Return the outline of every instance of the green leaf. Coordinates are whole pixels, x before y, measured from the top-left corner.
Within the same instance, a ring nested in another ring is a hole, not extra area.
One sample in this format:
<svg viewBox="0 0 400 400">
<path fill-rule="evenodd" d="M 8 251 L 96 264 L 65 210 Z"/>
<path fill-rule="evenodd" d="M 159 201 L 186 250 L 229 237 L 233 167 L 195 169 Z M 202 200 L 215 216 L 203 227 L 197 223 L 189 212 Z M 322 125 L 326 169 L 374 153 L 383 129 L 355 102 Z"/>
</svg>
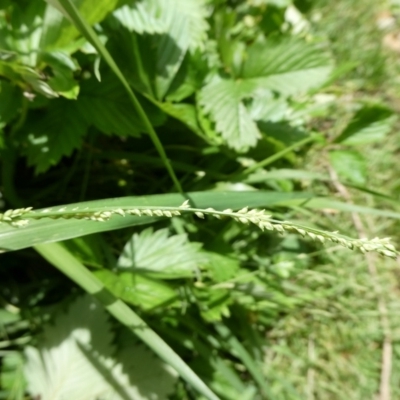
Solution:
<svg viewBox="0 0 400 400">
<path fill-rule="evenodd" d="M 162 103 L 157 103 L 161 110 L 165 111 L 169 115 L 177 119 L 182 122 L 194 132 L 203 138 L 203 133 L 201 128 L 197 119 L 196 107 L 190 104 L 181 103 L 177 104 L 171 103 Z"/>
<path fill-rule="evenodd" d="M 16 351 L 9 351 L 2 359 L 1 371 L 0 376 L 0 386 L 7 394 L 5 398 L 9 399 L 18 400 L 23 400 L 26 386 L 26 383 L 24 378 L 23 369 L 24 360 L 22 354 Z"/>
<path fill-rule="evenodd" d="M 42 18 L 45 8 L 45 3 L 41 1 L 30 1 L 28 2 L 14 2 L 5 20 L 0 22 L 0 48 L 6 49 L 18 53 L 21 64 L 32 67 L 36 67 L 40 46 L 40 40 L 42 33 Z"/>
<path fill-rule="evenodd" d="M 46 0 L 50 5 L 47 6 L 44 16 L 43 31 L 41 39 L 41 48 L 45 50 L 57 50 L 67 48 L 72 44 L 79 35 L 79 32 L 73 24 L 67 19 L 65 19 L 62 12 L 63 8 L 62 3 L 58 0 Z M 115 8 L 120 0 L 73 0 L 73 2 L 85 20 L 91 25 L 99 22 L 103 20 L 105 16 Z M 69 14 L 63 14 L 68 17 Z"/>
<path fill-rule="evenodd" d="M 77 103 L 80 114 L 87 124 L 96 126 L 102 132 L 108 134 L 116 134 L 120 136 L 132 136 L 137 137 L 143 132 L 148 130 L 137 113 L 133 111 L 129 99 L 120 82 L 108 73 L 102 75 L 102 80 L 100 84 L 94 76 L 81 84 L 81 92 Z M 160 125 L 164 120 L 164 114 L 155 107 L 146 102 L 146 110 L 154 126 Z"/>
<path fill-rule="evenodd" d="M 161 100 L 166 94 L 185 57 L 186 52 L 203 46 L 206 36 L 207 28 L 205 2 L 201 0 L 171 0 L 167 2 L 160 0 L 150 0 L 135 3 L 132 7 L 125 6 L 113 13 L 116 18 L 124 27 L 141 34 L 146 33 L 156 34 L 151 41 L 151 46 L 141 58 L 147 57 L 148 50 L 155 49 L 156 74 L 155 81 L 157 99 Z"/>
<path fill-rule="evenodd" d="M 213 281 L 218 282 L 223 282 L 227 281 L 235 276 L 240 267 L 239 261 L 237 259 L 222 255 L 222 254 L 211 252 L 207 252 L 207 257 L 208 261 L 205 267 L 209 272 Z"/>
<path fill-rule="evenodd" d="M 28 347 L 25 352 L 27 357 L 25 372 L 28 383 L 28 389 L 31 394 L 45 400 L 64 398 L 80 400 L 103 398 L 119 400 L 129 399 L 138 400 L 148 400 L 160 396 L 167 396 L 173 391 L 176 378 L 174 371 L 167 367 L 144 348 L 131 340 L 129 346 L 121 347 L 114 360 L 111 355 L 116 351 L 111 343 L 113 337 L 107 314 L 98 302 L 94 300 L 89 296 L 84 296 L 76 300 L 69 308 L 67 313 L 59 313 L 56 317 L 53 325 L 47 325 L 44 329 L 44 338 L 38 348 Z M 150 373 L 145 381 L 141 380 L 144 372 Z M 164 384 L 158 385 L 160 381 Z"/>
<path fill-rule="evenodd" d="M 209 400 L 219 400 L 216 396 L 167 343 L 151 329 L 148 326 L 136 313 L 123 302 L 111 294 L 97 278 L 78 261 L 75 257 L 59 244 L 52 243 L 38 245 L 35 248 L 45 259 L 80 286 L 87 292 L 95 295 L 98 299 L 109 312 L 113 316 L 151 348 L 157 355 L 176 370 L 180 375 L 184 379 Z M 103 371 L 111 369 L 107 367 L 102 369 Z M 79 349 L 84 349 L 81 345 Z M 104 381 L 108 380 L 103 378 Z"/>
<path fill-rule="evenodd" d="M 144 217 L 126 216 L 113 218 L 108 221 L 101 222 L 82 220 L 46 219 L 30 221 L 28 225 L 20 229 L 7 224 L 0 224 L 0 250 L 5 251 L 17 250 L 42 243 L 60 241 L 86 235 L 93 233 L 125 228 L 131 226 L 146 224 L 156 221 L 156 217 Z M 309 200 L 312 196 L 306 193 L 281 193 L 269 191 L 235 192 L 193 192 L 187 194 L 195 206 L 199 208 L 212 207 L 220 211 L 227 208 L 238 209 L 248 206 L 252 208 L 257 207 L 283 206 L 293 204 L 297 205 Z M 185 199 L 181 194 L 164 194 L 148 196 L 116 198 L 71 204 L 61 207 L 71 211 L 76 207 L 99 211 L 105 210 L 109 207 L 114 208 L 119 208 L 141 206 L 174 206 L 182 204 Z"/>
<path fill-rule="evenodd" d="M 204 253 L 199 251 L 201 246 L 200 243 L 189 242 L 186 234 L 175 235 L 169 236 L 168 229 L 163 229 L 153 232 L 153 228 L 149 228 L 138 234 L 134 234 L 124 247 L 124 249 L 119 258 L 117 266 L 121 270 L 127 270 L 138 273 L 144 273 L 151 276 L 167 279 L 193 277 L 195 271 L 199 269 L 200 265 L 207 260 Z"/>
<path fill-rule="evenodd" d="M 4 125 L 13 119 L 17 114 L 22 104 L 22 94 L 20 89 L 16 86 L 6 81 L 0 81 L 0 127 Z"/>
<path fill-rule="evenodd" d="M 10 80 L 14 84 L 20 86 L 24 90 L 30 92 L 33 90 L 49 98 L 53 98 L 58 97 L 58 94 L 50 87 L 41 74 L 32 68 L 22 65 L 18 62 L 14 61 L 9 61 L 5 62 L 0 59 L 0 76 L 3 76 Z"/>
<path fill-rule="evenodd" d="M 101 306 L 88 295 L 77 299 L 69 308 L 68 313 L 59 313 L 55 318 L 53 325 L 44 326 L 44 337 L 40 346 L 36 348 L 29 346 L 25 349 L 27 360 L 25 368 L 25 374 L 28 385 L 28 390 L 31 395 L 44 399 L 63 398 L 86 399 L 95 398 L 107 393 L 107 384 L 101 373 L 86 355 L 82 348 L 98 352 L 103 357 L 110 357 L 113 351 L 111 328 L 107 314 Z M 57 364 L 58 368 L 54 368 Z"/>
<path fill-rule="evenodd" d="M 269 39 L 261 42 L 257 42 L 248 49 L 247 57 L 243 67 L 242 78 L 253 83 L 255 87 L 266 89 L 270 89 L 285 95 L 291 95 L 301 93 L 317 87 L 321 85 L 327 80 L 332 69 L 332 64 L 330 59 L 324 51 L 316 45 L 310 44 L 296 39 L 283 39 L 279 41 Z"/>
<path fill-rule="evenodd" d="M 231 304 L 233 300 L 231 296 L 229 291 L 221 289 L 217 290 L 208 291 L 206 300 L 201 301 L 199 305 L 202 318 L 208 322 L 212 322 L 221 321 L 223 317 L 229 317 L 230 315 L 229 305 Z"/>
<path fill-rule="evenodd" d="M 99 270 L 94 273 L 115 296 L 128 303 L 140 307 L 145 310 L 150 310 L 170 302 L 174 300 L 177 295 L 174 289 L 164 282 L 141 275 L 130 272 L 123 272 L 118 274 L 118 275 L 108 270 Z"/>
<path fill-rule="evenodd" d="M 362 185 L 366 183 L 367 176 L 367 170 L 366 161 L 360 152 L 348 150 L 338 150 L 329 152 L 329 158 L 332 165 L 335 170 L 340 178 L 346 181 L 357 184 Z"/>
<path fill-rule="evenodd" d="M 52 166 L 57 164 L 63 156 L 70 156 L 73 150 L 80 147 L 87 128 L 87 124 L 80 116 L 79 109 L 75 101 L 70 101 L 62 99 L 52 100 L 45 112 L 37 112 L 35 116 L 30 117 L 24 128 L 24 132 L 27 138 L 25 152 L 27 156 L 29 165 L 34 166 L 36 174 L 46 171 Z"/>
<path fill-rule="evenodd" d="M 221 133 L 227 144 L 229 146 L 238 151 L 245 151 L 256 144 L 261 135 L 256 124 L 251 117 L 242 100 L 251 96 L 254 86 L 245 81 L 220 80 L 209 83 L 207 86 L 203 87 L 200 93 L 199 100 L 200 104 L 206 113 L 210 114 L 216 125 L 216 130 Z"/>
<path fill-rule="evenodd" d="M 397 117 L 394 115 L 392 110 L 380 105 L 366 105 L 356 112 L 351 121 L 339 136 L 335 140 L 335 142 L 350 145 L 354 145 L 365 144 L 383 140 L 390 131 Z"/>
<path fill-rule="evenodd" d="M 52 75 L 48 81 L 49 86 L 57 93 L 68 99 L 76 99 L 78 96 L 80 88 L 78 82 L 74 78 L 74 73 L 78 70 L 78 66 L 67 54 L 60 52 L 55 52 L 51 53 L 43 53 L 40 59 L 48 64 L 52 69 Z"/>
</svg>

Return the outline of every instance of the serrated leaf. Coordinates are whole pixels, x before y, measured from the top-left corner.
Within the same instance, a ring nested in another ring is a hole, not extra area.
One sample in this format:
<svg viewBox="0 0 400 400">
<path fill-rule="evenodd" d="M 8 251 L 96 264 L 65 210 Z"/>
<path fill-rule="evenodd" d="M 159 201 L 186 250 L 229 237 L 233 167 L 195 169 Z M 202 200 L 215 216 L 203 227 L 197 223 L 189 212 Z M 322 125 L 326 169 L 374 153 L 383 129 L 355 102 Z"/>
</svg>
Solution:
<svg viewBox="0 0 400 400">
<path fill-rule="evenodd" d="M 48 80 L 48 84 L 55 92 L 68 99 L 76 99 L 78 96 L 80 88 L 78 82 L 74 78 L 74 73 L 78 68 L 78 67 L 67 54 L 60 52 L 55 52 L 51 53 L 42 53 L 41 60 L 46 62 L 52 69 L 52 76 Z"/>
<path fill-rule="evenodd" d="M 2 359 L 1 371 L 0 376 L 0 386 L 6 394 L 6 399 L 18 400 L 22 400 L 24 396 L 26 385 L 23 372 L 23 368 L 24 360 L 21 353 L 16 351 L 10 352 L 12 351 L 6 353 Z"/>
<path fill-rule="evenodd" d="M 377 105 L 367 105 L 358 110 L 350 122 L 340 135 L 336 138 L 335 142 L 342 143 L 348 145 L 355 145 L 371 143 L 377 141 L 383 140 L 384 138 L 390 131 L 396 118 L 393 114 L 393 111 L 383 106 Z"/>
<path fill-rule="evenodd" d="M 194 273 L 206 259 L 205 254 L 199 251 L 201 246 L 199 243 L 188 242 L 186 234 L 175 235 L 169 236 L 168 229 L 163 229 L 153 232 L 153 228 L 149 228 L 138 234 L 134 234 L 131 239 L 127 242 L 117 264 L 120 270 L 128 269 L 133 272 L 150 274 L 152 276 L 167 279 L 171 279 L 187 277 L 192 277 Z"/>
<path fill-rule="evenodd" d="M 212 252 L 207 252 L 207 257 L 208 261 L 205 267 L 209 272 L 213 281 L 218 282 L 223 282 L 228 280 L 235 276 L 236 272 L 240 269 L 240 265 L 238 260 L 224 255 Z"/>
<path fill-rule="evenodd" d="M 24 129 L 27 138 L 25 151 L 29 165 L 34 166 L 36 174 L 43 172 L 60 161 L 62 157 L 71 155 L 72 151 L 80 146 L 88 125 L 80 116 L 76 102 L 62 99 L 52 100 L 44 114 L 38 113 L 30 118 Z"/>
<path fill-rule="evenodd" d="M 208 297 L 206 301 L 202 301 L 199 306 L 201 315 L 206 321 L 211 322 L 221 321 L 223 317 L 229 317 L 230 315 L 229 306 L 233 300 L 231 296 L 229 291 L 225 290 L 213 290 L 208 293 Z"/>
<path fill-rule="evenodd" d="M 205 112 L 210 114 L 216 125 L 216 130 L 220 133 L 227 143 L 227 145 L 239 151 L 244 151 L 255 145 L 260 137 L 260 133 L 256 124 L 252 119 L 250 115 L 242 101 L 245 98 L 251 97 L 254 86 L 245 81 L 221 80 L 216 82 L 212 82 L 203 88 L 200 93 L 199 101 Z"/>
<path fill-rule="evenodd" d="M 44 15 L 43 32 L 40 45 L 42 49 L 49 50 L 57 50 L 70 47 L 72 42 L 79 36 L 79 32 L 73 24 L 68 19 L 63 17 L 68 14 L 63 12 L 63 8 L 62 1 L 58 0 L 46 0 L 48 4 Z M 110 12 L 115 8 L 119 0 L 73 0 L 74 4 L 87 22 L 92 25 L 101 21 Z"/>
<path fill-rule="evenodd" d="M 366 160 L 359 152 L 350 150 L 338 150 L 329 152 L 329 158 L 332 165 L 338 175 L 342 180 L 357 184 L 362 185 L 366 183 L 367 175 L 366 177 L 367 171 Z"/>
<path fill-rule="evenodd" d="M 77 299 L 69 308 L 68 313 L 59 313 L 56 317 L 53 325 L 45 326 L 43 340 L 38 348 L 28 347 L 25 352 L 27 359 L 25 370 L 25 375 L 28 382 L 28 391 L 34 396 L 39 397 L 43 400 L 60 400 L 64 399 L 85 400 L 124 400 L 128 399 L 137 400 L 148 400 L 164 398 L 173 391 L 176 375 L 172 369 L 167 367 L 146 349 L 131 340 L 128 346 L 121 346 L 114 361 L 111 356 L 115 350 L 111 343 L 113 339 L 111 327 L 107 314 L 98 302 L 89 296 L 84 296 Z M 162 385 L 157 385 L 161 381 Z"/>
<path fill-rule="evenodd" d="M 171 0 L 167 2 L 160 0 L 150 0 L 135 3 L 132 7 L 126 6 L 114 12 L 114 17 L 124 26 L 130 30 L 141 34 L 146 33 L 156 34 L 152 39 L 152 44 L 141 57 L 147 57 L 149 51 L 155 53 L 156 71 L 155 81 L 156 91 L 156 97 L 161 100 L 166 94 L 185 57 L 186 52 L 203 46 L 206 36 L 207 28 L 205 2 L 201 0 Z"/>
<path fill-rule="evenodd" d="M 273 90 L 284 95 L 289 95 L 296 94 L 307 91 L 322 84 L 327 80 L 332 69 L 332 63 L 330 59 L 324 51 L 316 45 L 308 44 L 299 40 L 286 39 L 279 42 L 271 40 L 256 43 L 249 47 L 247 57 L 243 65 L 242 78 L 251 81 L 256 87 Z"/>
<path fill-rule="evenodd" d="M 4 125 L 14 118 L 17 114 L 20 107 L 22 103 L 22 93 L 20 89 L 16 86 L 6 81 L 0 81 L 0 126 Z"/>
<path fill-rule="evenodd" d="M 14 2 L 3 24 L 0 24 L 0 47 L 4 49 L 10 50 L 19 54 L 19 58 L 22 64 L 32 67 L 36 66 L 39 53 L 40 44 L 40 40 L 42 33 L 42 18 L 45 7 L 45 3 L 40 1 L 31 1 L 21 4 Z"/>
<path fill-rule="evenodd" d="M 81 92 L 77 103 L 80 114 L 87 124 L 96 126 L 99 130 L 107 134 L 116 134 L 122 136 L 131 136 L 138 137 L 141 133 L 146 131 L 145 124 L 133 109 L 127 95 L 119 81 L 109 74 L 102 74 L 102 82 L 98 82 L 94 77 L 86 81 L 81 84 Z M 154 126 L 158 125 L 164 121 L 164 115 L 153 106 L 146 104 L 146 111 L 148 112 Z"/>
<path fill-rule="evenodd" d="M 131 31 L 134 31 L 140 34 L 146 33 L 151 34 L 160 33 L 166 33 L 167 29 L 164 23 L 157 15 L 157 10 L 154 10 L 154 2 L 150 2 L 136 1 L 132 6 L 124 5 L 113 12 L 114 17 L 125 27 Z"/>
<path fill-rule="evenodd" d="M 183 123 L 188 127 L 194 132 L 200 136 L 203 136 L 203 133 L 199 124 L 197 117 L 196 109 L 194 105 L 182 103 L 177 104 L 171 103 L 157 103 L 161 109 L 171 116 L 177 119 Z"/>
<path fill-rule="evenodd" d="M 98 302 L 94 300 L 89 295 L 77 299 L 69 308 L 68 312 L 57 314 L 53 324 L 45 327 L 43 340 L 39 348 L 27 347 L 25 353 L 27 360 L 25 368 L 25 375 L 28 385 L 28 390 L 31 395 L 39 397 L 43 400 L 73 399 L 78 400 L 89 400 L 99 398 L 107 389 L 107 384 L 101 372 L 91 362 L 82 351 L 82 347 L 96 351 L 103 357 L 110 357 L 113 351 L 111 329 L 107 314 Z"/>
<path fill-rule="evenodd" d="M 164 282 L 147 277 L 139 274 L 135 274 L 131 272 L 123 272 L 117 275 L 108 270 L 99 270 L 94 273 L 113 294 L 124 301 L 130 304 L 141 307 L 145 310 L 150 310 L 167 303 L 174 299 L 176 296 L 174 289 Z"/>
</svg>

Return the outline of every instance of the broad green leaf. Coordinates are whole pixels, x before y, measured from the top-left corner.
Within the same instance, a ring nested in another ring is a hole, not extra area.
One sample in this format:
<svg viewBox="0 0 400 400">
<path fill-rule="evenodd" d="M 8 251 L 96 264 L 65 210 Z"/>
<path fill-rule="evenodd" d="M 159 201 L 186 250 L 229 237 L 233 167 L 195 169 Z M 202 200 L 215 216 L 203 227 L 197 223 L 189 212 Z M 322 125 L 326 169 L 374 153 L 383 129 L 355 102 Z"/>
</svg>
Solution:
<svg viewBox="0 0 400 400">
<path fill-rule="evenodd" d="M 147 130 L 141 119 L 137 113 L 133 111 L 129 99 L 120 82 L 109 74 L 102 74 L 102 81 L 98 82 L 94 76 L 81 84 L 81 93 L 78 99 L 77 106 L 82 119 L 84 119 L 88 125 L 94 125 L 102 132 L 108 134 L 115 134 L 121 136 L 138 136 Z M 154 126 L 158 125 L 164 121 L 164 114 L 146 101 L 146 108 Z"/>
<path fill-rule="evenodd" d="M 100 397 L 107 392 L 107 384 L 102 374 L 82 350 L 97 352 L 100 356 L 96 357 L 97 361 L 101 363 L 100 357 L 109 358 L 113 352 L 111 328 L 107 314 L 97 301 L 89 296 L 79 297 L 71 306 L 66 313 L 59 313 L 55 318 L 53 325 L 44 326 L 44 337 L 40 346 L 36 348 L 29 346 L 25 349 L 27 360 L 25 368 L 25 374 L 28 385 L 28 390 L 31 395 L 46 400 L 68 398 L 80 400 Z"/>
<path fill-rule="evenodd" d="M 37 245 L 35 248 L 44 258 L 72 280 L 81 287 L 88 293 L 94 295 L 102 304 L 107 309 L 109 313 L 138 337 L 145 343 L 163 360 L 175 369 L 180 375 L 184 379 L 208 400 L 219 400 L 216 396 L 168 344 L 149 327 L 144 320 L 139 317 L 135 312 L 119 299 L 112 295 L 97 278 L 78 261 L 75 257 L 59 244 L 53 243 Z M 111 369 L 107 367 L 101 370 L 103 371 Z M 80 349 L 86 350 L 81 344 Z M 112 386 L 117 390 L 118 386 Z M 87 350 L 85 354 L 90 354 Z"/>
<path fill-rule="evenodd" d="M 174 289 L 164 282 L 141 275 L 130 272 L 124 272 L 116 274 L 108 270 L 99 270 L 94 273 L 115 296 L 128 303 L 140 307 L 145 310 L 150 310 L 168 303 L 172 301 L 176 298 L 177 294 Z"/>
<path fill-rule="evenodd" d="M 366 177 L 367 171 L 366 161 L 363 156 L 363 155 L 356 151 L 348 150 L 338 150 L 329 152 L 329 158 L 332 165 L 335 170 L 340 178 L 355 184 L 363 185 L 366 183 L 367 175 Z"/>
<path fill-rule="evenodd" d="M 295 39 L 282 39 L 281 41 L 269 40 L 258 42 L 249 47 L 247 57 L 243 67 L 242 78 L 251 82 L 257 87 L 265 89 L 269 89 L 287 95 L 298 94 L 319 86 L 327 80 L 332 69 L 332 64 L 330 59 L 324 51 L 316 45 L 311 44 Z"/>
<path fill-rule="evenodd" d="M 22 354 L 16 351 L 7 351 L 5 355 L 2 358 L 2 362 L 0 374 L 0 384 L 6 395 L 5 399 L 19 400 L 23 400 L 26 388 L 26 383 L 24 377 L 23 370 L 24 360 Z"/>
<path fill-rule="evenodd" d="M 203 133 L 197 119 L 197 115 L 195 106 L 190 104 L 180 103 L 177 104 L 173 103 L 163 103 L 159 102 L 158 104 L 161 109 L 169 115 L 177 119 L 182 122 L 194 132 L 200 136 L 203 136 Z"/>
<path fill-rule="evenodd" d="M 162 34 L 168 31 L 165 21 L 162 20 L 162 16 L 157 16 L 156 2 L 144 1 L 137 1 L 130 5 L 124 5 L 113 12 L 113 16 L 118 20 L 120 24 L 129 30 L 134 31 L 140 34 Z"/>
<path fill-rule="evenodd" d="M 124 400 L 128 398 L 134 400 L 148 400 L 160 396 L 166 396 L 173 391 L 176 378 L 175 373 L 164 365 L 143 347 L 131 341 L 128 347 L 121 348 L 114 361 L 112 354 L 116 352 L 111 342 L 113 338 L 111 327 L 107 314 L 98 302 L 94 300 L 89 296 L 83 296 L 71 304 L 67 313 L 59 313 L 56 317 L 53 325 L 47 325 L 44 329 L 44 337 L 38 348 L 28 347 L 25 352 L 27 357 L 25 372 L 28 383 L 28 390 L 34 396 L 39 396 L 44 400 L 60 400 L 66 398 L 80 400 L 95 399 Z M 147 372 L 151 370 L 156 374 L 148 376 L 144 388 L 142 378 L 144 371 L 140 372 L 142 365 Z M 163 385 L 157 385 L 161 381 Z"/>
<path fill-rule="evenodd" d="M 156 34 L 151 39 L 151 45 L 141 57 L 146 58 L 150 49 L 155 49 L 156 74 L 155 78 L 156 94 L 157 99 L 162 100 L 167 92 L 184 59 L 186 52 L 203 46 L 206 36 L 207 28 L 205 2 L 201 0 L 171 0 L 167 2 L 160 0 L 149 0 L 135 3 L 130 7 L 126 5 L 114 13 L 114 17 L 125 27 L 140 34 L 145 33 Z"/>
<path fill-rule="evenodd" d="M 22 228 L 17 228 L 7 224 L 0 224 L 0 250 L 8 251 L 21 249 L 42 243 L 60 241 L 95 233 L 125 228 L 131 226 L 146 224 L 158 220 L 154 217 L 144 217 L 127 216 L 123 217 L 116 217 L 106 222 L 99 222 L 83 220 L 47 219 L 30 221 L 28 225 Z M 251 208 L 262 207 L 282 206 L 302 203 L 310 199 L 312 195 L 305 193 L 282 193 L 263 191 L 255 191 L 251 192 L 195 192 L 187 194 L 197 208 L 211 207 L 221 210 L 228 208 L 239 209 L 247 206 Z M 109 208 L 119 208 L 141 206 L 176 206 L 182 204 L 186 198 L 179 194 L 163 194 L 150 196 L 117 198 L 93 201 L 67 205 L 59 208 L 70 210 L 84 208 L 100 211 Z"/>
<path fill-rule="evenodd" d="M 218 253 L 211 252 L 207 252 L 207 257 L 208 261 L 205 267 L 208 271 L 210 275 L 212 280 L 219 283 L 222 282 L 227 281 L 235 276 L 240 267 L 239 261 L 235 258 L 228 257 Z"/>
<path fill-rule="evenodd" d="M 216 290 L 208 291 L 207 295 L 207 299 L 199 302 L 200 311 L 202 318 L 208 322 L 212 322 L 221 321 L 225 317 L 229 317 L 230 315 L 229 305 L 233 302 L 233 300 L 228 290 L 223 290 L 220 289 Z"/>
<path fill-rule="evenodd" d="M 226 141 L 227 145 L 238 151 L 245 151 L 256 144 L 261 135 L 256 124 L 249 113 L 242 100 L 251 97 L 251 93 L 254 88 L 254 86 L 246 81 L 220 80 L 221 81 L 211 82 L 201 90 L 199 100 L 201 105 L 206 113 L 210 114 L 216 125 L 216 129 Z"/>
<path fill-rule="evenodd" d="M 252 118 L 257 121 L 261 121 L 276 122 L 281 121 L 287 118 L 290 112 L 290 108 L 287 100 L 281 97 L 274 97 L 272 93 L 268 90 L 256 90 L 253 95 L 253 99 L 249 108 L 249 112 Z"/>
<path fill-rule="evenodd" d="M 0 127 L 5 124 L 12 120 L 17 114 L 22 104 L 22 93 L 20 89 L 16 86 L 6 81 L 0 81 Z"/>
<path fill-rule="evenodd" d="M 42 33 L 42 18 L 46 4 L 42 1 L 31 1 L 27 2 L 13 2 L 10 12 L 5 18 L 5 23 L 0 23 L 0 48 L 6 49 L 18 53 L 21 64 L 32 67 L 36 67 L 40 46 L 40 41 Z"/>
<path fill-rule="evenodd" d="M 197 243 L 189 242 L 186 234 L 175 235 L 169 236 L 168 229 L 161 229 L 154 232 L 152 228 L 148 228 L 139 234 L 134 234 L 130 240 L 126 243 L 117 263 L 118 268 L 123 271 L 126 270 L 137 273 L 144 273 L 151 276 L 167 279 L 193 277 L 195 272 L 207 259 L 204 253 L 200 251 L 201 244 Z"/>
<path fill-rule="evenodd" d="M 78 67 L 77 63 L 72 60 L 68 55 L 62 52 L 55 52 L 51 53 L 43 53 L 40 60 L 46 62 L 52 69 L 52 76 L 48 80 L 48 84 L 55 92 L 68 99 L 76 99 L 78 96 L 80 88 L 78 82 L 74 78 L 74 73 L 77 71 Z"/>
<path fill-rule="evenodd" d="M 114 60 L 94 30 L 71 1 L 72 0 L 51 0 L 55 5 L 62 9 L 63 12 L 79 30 L 80 32 L 100 54 L 100 55 L 106 62 L 125 89 L 128 95 L 134 110 L 138 113 L 157 151 L 164 163 L 166 169 L 178 192 L 183 193 L 182 188 L 168 159 L 162 144 L 147 115 L 131 88 L 127 80 Z"/>
<path fill-rule="evenodd" d="M 73 150 L 80 146 L 87 129 L 87 124 L 80 115 L 76 102 L 62 99 L 58 99 L 52 101 L 44 113 L 36 112 L 35 115 L 32 114 L 24 128 L 24 132 L 27 138 L 25 152 L 27 156 L 29 165 L 34 166 L 36 173 L 44 172 L 52 166 L 57 164 L 63 156 L 69 156 Z"/>
<path fill-rule="evenodd" d="M 44 79 L 42 75 L 37 71 L 30 67 L 25 66 L 15 61 L 2 61 L 0 58 L 0 76 L 3 76 L 10 80 L 14 84 L 19 85 L 24 91 L 31 92 L 33 88 L 33 90 L 49 98 L 54 98 L 59 96 L 48 84 Z"/>
<path fill-rule="evenodd" d="M 380 105 L 366 105 L 359 110 L 353 117 L 349 124 L 335 140 L 335 142 L 342 143 L 348 145 L 354 145 L 365 144 L 383 140 L 390 131 L 397 117 L 394 115 L 392 110 Z"/>
<path fill-rule="evenodd" d="M 40 45 L 43 50 L 57 50 L 69 47 L 79 35 L 79 31 L 68 19 L 64 18 L 65 12 L 61 1 L 57 0 L 46 0 L 49 4 L 46 9 L 44 16 L 43 28 L 43 32 Z M 81 14 L 90 25 L 100 22 L 110 12 L 117 6 L 119 0 L 74 0 L 73 2 Z"/>
</svg>

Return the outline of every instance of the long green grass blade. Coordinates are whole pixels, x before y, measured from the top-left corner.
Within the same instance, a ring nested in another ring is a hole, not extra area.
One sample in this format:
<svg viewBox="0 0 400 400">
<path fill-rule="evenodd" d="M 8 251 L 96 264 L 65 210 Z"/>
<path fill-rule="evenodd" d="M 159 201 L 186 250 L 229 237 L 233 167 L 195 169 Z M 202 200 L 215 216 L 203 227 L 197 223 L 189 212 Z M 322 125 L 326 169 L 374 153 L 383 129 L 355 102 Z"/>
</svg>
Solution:
<svg viewBox="0 0 400 400">
<path fill-rule="evenodd" d="M 218 400 L 218 398 L 191 369 L 159 335 L 155 332 L 129 307 L 123 302 L 110 293 L 98 279 L 87 269 L 67 250 L 57 243 L 36 245 L 35 248 L 43 257 L 86 291 L 97 298 L 104 306 L 115 318 L 129 329 L 145 343 L 161 358 L 175 369 L 180 375 L 184 379 L 194 388 L 206 398 L 210 400 Z"/>
<path fill-rule="evenodd" d="M 48 242 L 55 242 L 95 233 L 119 229 L 153 222 L 157 218 L 144 216 L 138 217 L 128 215 L 124 217 L 117 217 L 104 222 L 69 219 L 54 219 L 47 218 L 39 220 L 31 220 L 28 225 L 22 228 L 17 228 L 5 223 L 0 224 L 0 250 L 7 251 L 22 249 L 38 244 Z M 289 205 L 302 203 L 311 199 L 312 195 L 305 193 L 283 193 L 264 191 L 240 192 L 213 192 L 194 192 L 186 194 L 193 205 L 199 208 L 205 208 L 212 207 L 218 210 L 229 208 L 236 209 L 247 206 L 252 208 Z M 65 206 L 51 207 L 55 210 L 62 209 L 67 212 L 77 208 L 84 209 L 88 211 L 102 211 L 113 209 L 140 206 L 179 206 L 186 198 L 182 194 L 173 194 L 155 195 L 149 196 L 116 198 L 76 203 Z"/>
<path fill-rule="evenodd" d="M 56 0 L 50 2 L 59 5 L 64 12 L 69 17 L 72 22 L 81 33 L 96 49 L 101 56 L 107 63 L 118 78 L 126 90 L 130 98 L 135 109 L 142 120 L 154 145 L 160 156 L 178 192 L 183 193 L 182 188 L 178 179 L 167 156 L 163 146 L 159 138 L 141 105 L 121 71 L 108 51 L 99 39 L 96 33 L 81 15 L 79 11 L 71 0 Z"/>
</svg>

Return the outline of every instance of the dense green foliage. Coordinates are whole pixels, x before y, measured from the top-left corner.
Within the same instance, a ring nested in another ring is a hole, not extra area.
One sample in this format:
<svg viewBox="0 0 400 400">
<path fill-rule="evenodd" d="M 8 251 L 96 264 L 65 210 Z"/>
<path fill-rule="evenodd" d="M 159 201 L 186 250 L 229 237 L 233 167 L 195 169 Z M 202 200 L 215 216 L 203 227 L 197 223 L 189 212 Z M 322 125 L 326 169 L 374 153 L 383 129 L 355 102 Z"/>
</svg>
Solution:
<svg viewBox="0 0 400 400">
<path fill-rule="evenodd" d="M 375 155 L 378 143 L 386 141 L 397 119 L 390 104 L 369 93 L 343 101 L 348 83 L 353 94 L 363 86 L 381 85 L 385 59 L 378 48 L 370 53 L 381 57 L 375 70 L 358 63 L 337 43 L 329 16 L 340 13 L 317 1 L 219 0 L 0 0 L 0 252 L 0 399 L 20 400 L 175 399 L 367 399 L 379 392 L 380 350 L 389 333 L 380 323 L 382 296 L 374 288 L 362 257 L 343 247 L 395 257 L 397 253 L 383 229 L 369 230 L 384 239 L 350 239 L 363 233 L 353 231 L 348 216 L 368 215 L 370 224 L 400 220 L 398 201 L 371 178 L 369 151 Z M 334 197 L 335 184 L 353 193 L 359 205 Z M 383 260 L 382 268 L 390 281 L 391 260 Z M 394 297 L 388 311 L 400 301 Z M 392 375 L 394 388 L 400 378 Z M 336 337 L 344 344 L 336 348 Z M 354 364 L 343 361 L 354 356 Z"/>
</svg>

